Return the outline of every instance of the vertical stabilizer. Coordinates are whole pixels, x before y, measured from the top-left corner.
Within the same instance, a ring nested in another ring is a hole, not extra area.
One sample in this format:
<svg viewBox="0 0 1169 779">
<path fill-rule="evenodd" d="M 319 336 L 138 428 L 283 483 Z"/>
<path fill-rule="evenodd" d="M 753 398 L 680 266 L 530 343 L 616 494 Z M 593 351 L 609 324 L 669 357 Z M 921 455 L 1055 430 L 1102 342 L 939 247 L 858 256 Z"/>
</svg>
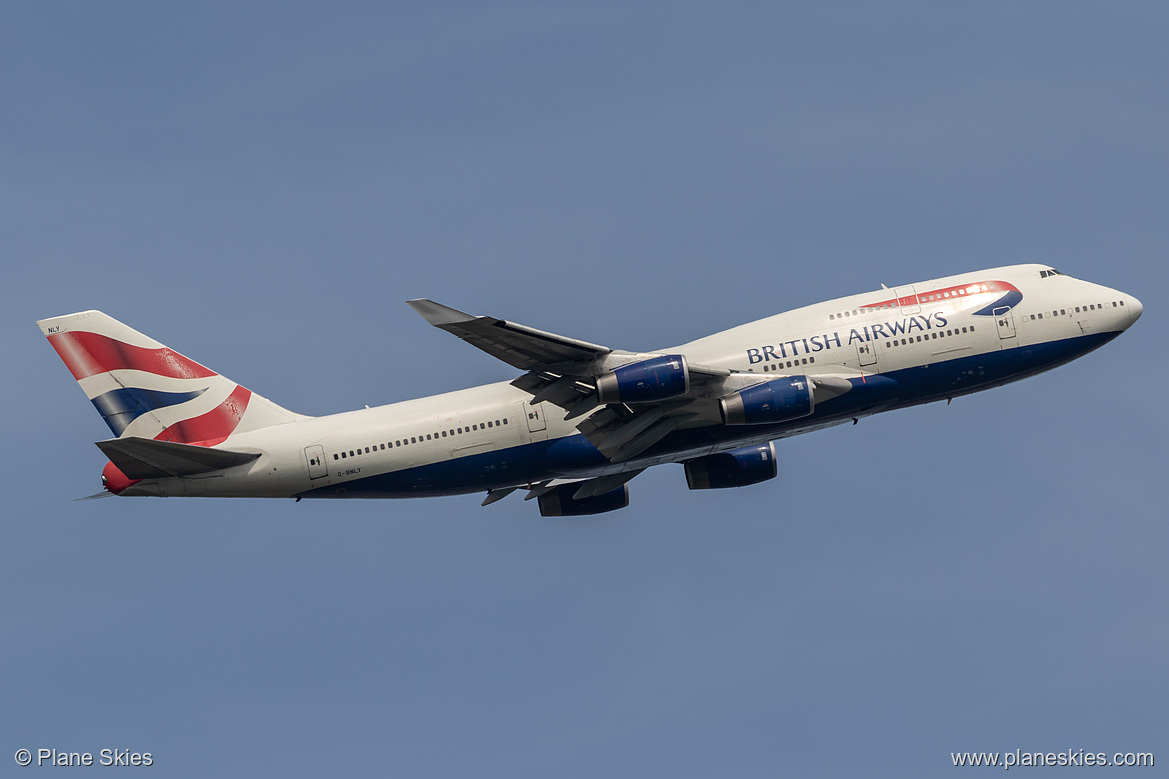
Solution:
<svg viewBox="0 0 1169 779">
<path fill-rule="evenodd" d="M 101 312 L 87 311 L 39 321 L 39 326 L 116 437 L 136 437 L 213 447 L 233 435 L 304 418 L 279 406 Z"/>
</svg>

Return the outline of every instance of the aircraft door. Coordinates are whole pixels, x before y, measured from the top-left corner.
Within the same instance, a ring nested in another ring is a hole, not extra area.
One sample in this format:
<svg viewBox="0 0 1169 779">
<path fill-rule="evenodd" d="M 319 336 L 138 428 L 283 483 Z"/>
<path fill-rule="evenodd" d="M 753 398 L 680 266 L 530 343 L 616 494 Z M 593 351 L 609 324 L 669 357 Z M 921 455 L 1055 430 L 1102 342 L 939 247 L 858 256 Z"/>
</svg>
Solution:
<svg viewBox="0 0 1169 779">
<path fill-rule="evenodd" d="M 528 428 L 530 432 L 538 432 L 546 430 L 546 421 L 544 417 L 546 403 L 540 403 L 534 406 L 528 403 L 524 403 L 523 407 L 526 414 Z"/>
<path fill-rule="evenodd" d="M 875 342 L 860 342 L 858 341 L 856 345 L 860 367 L 872 366 L 876 364 L 877 360 L 875 349 Z"/>
<path fill-rule="evenodd" d="M 328 476 L 328 468 L 325 462 L 325 456 L 323 446 L 319 445 L 316 445 L 305 448 L 304 452 L 308 468 L 310 479 L 314 480 Z"/>
<path fill-rule="evenodd" d="M 920 307 L 914 285 L 908 285 L 895 288 L 894 293 L 896 297 L 902 313 L 906 315 L 915 314 L 920 312 Z"/>
<path fill-rule="evenodd" d="M 1013 315 L 1009 307 L 1001 307 L 993 310 L 993 314 L 996 320 L 999 337 L 1004 340 L 1016 337 L 1015 326 L 1013 320 Z"/>
</svg>

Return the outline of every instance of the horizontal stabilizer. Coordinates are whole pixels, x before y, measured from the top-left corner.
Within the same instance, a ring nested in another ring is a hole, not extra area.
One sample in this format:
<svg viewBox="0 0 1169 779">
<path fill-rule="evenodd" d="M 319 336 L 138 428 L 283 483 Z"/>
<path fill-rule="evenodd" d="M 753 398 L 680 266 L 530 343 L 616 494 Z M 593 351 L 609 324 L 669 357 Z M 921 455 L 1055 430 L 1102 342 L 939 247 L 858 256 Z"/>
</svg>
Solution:
<svg viewBox="0 0 1169 779">
<path fill-rule="evenodd" d="M 117 468 L 130 479 L 141 479 L 188 476 L 220 470 L 248 463 L 258 458 L 260 453 L 231 451 L 187 444 L 132 437 L 95 442 L 96 444 Z"/>
<path fill-rule="evenodd" d="M 114 497 L 114 493 L 108 491 L 104 491 L 99 493 L 93 494 L 79 498 L 74 499 L 74 502 L 85 501 Z"/>
</svg>

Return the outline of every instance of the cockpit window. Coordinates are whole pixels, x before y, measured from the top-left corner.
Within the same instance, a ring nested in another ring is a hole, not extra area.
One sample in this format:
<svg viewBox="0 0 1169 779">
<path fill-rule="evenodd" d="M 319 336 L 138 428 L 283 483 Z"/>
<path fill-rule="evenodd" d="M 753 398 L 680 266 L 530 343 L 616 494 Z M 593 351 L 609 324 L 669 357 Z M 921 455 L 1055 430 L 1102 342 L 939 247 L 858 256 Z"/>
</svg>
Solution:
<svg viewBox="0 0 1169 779">
<path fill-rule="evenodd" d="M 1048 269 L 1044 270 L 1041 270 L 1040 274 L 1041 278 L 1046 278 L 1050 276 L 1062 275 L 1066 275 L 1059 271 L 1054 269 Z"/>
</svg>

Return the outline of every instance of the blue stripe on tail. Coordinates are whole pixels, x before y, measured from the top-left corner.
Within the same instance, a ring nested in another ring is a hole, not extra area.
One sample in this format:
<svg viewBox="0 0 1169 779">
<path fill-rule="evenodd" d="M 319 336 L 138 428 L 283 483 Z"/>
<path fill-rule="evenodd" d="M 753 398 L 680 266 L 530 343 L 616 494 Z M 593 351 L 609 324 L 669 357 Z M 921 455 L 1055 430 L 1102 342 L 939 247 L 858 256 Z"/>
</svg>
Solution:
<svg viewBox="0 0 1169 779">
<path fill-rule="evenodd" d="M 105 420 L 115 436 L 121 436 L 123 432 L 137 417 L 154 410 L 183 403 L 198 397 L 208 390 L 206 388 L 191 392 L 167 392 L 137 388 L 121 388 L 92 399 L 94 405 Z"/>
</svg>

